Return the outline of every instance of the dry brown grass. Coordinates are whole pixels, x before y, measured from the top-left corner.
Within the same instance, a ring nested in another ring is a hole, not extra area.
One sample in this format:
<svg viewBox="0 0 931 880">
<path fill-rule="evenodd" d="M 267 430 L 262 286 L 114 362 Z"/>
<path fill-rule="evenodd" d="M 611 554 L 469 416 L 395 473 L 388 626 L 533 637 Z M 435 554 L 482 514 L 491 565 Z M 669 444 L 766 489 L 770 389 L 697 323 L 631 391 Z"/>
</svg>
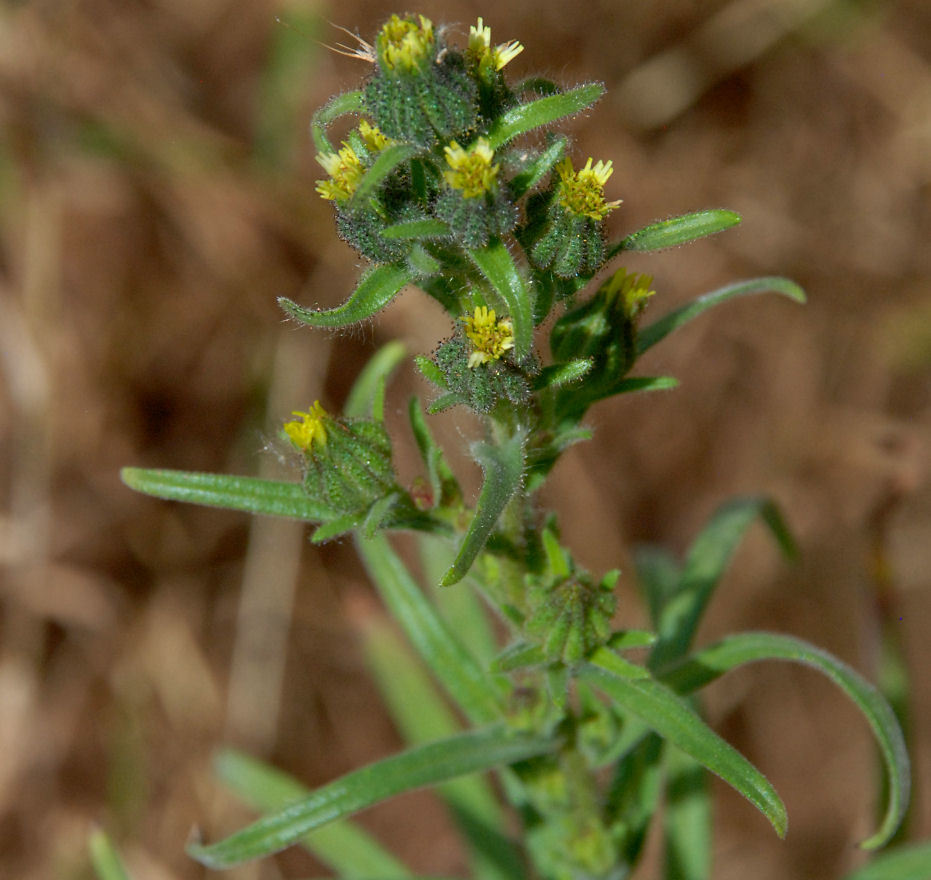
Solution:
<svg viewBox="0 0 931 880">
<path fill-rule="evenodd" d="M 347 546 L 311 549 L 294 526 L 157 502 L 123 488 L 117 469 L 132 464 L 250 473 L 277 465 L 262 447 L 282 415 L 319 395 L 335 407 L 367 354 L 393 335 L 424 351 L 448 331 L 444 319 L 414 292 L 403 296 L 374 328 L 335 338 L 282 325 L 275 295 L 333 305 L 351 291 L 357 261 L 332 233 L 328 207 L 313 194 L 314 166 L 305 124 L 312 109 L 365 73 L 362 64 L 322 50 L 314 40 L 339 41 L 324 18 L 370 33 L 393 8 L 385 2 L 306 3 L 75 0 L 8 4 L 0 18 L 0 876 L 28 880 L 88 877 L 84 842 L 91 823 L 102 823 L 120 841 L 136 880 L 203 876 L 181 851 L 193 824 L 214 836 L 245 817 L 210 780 L 209 753 L 218 742 L 245 745 L 314 784 L 398 745 L 365 673 L 345 604 L 369 591 Z M 593 414 L 596 439 L 566 456 L 547 494 L 584 562 L 597 569 L 626 562 L 633 541 L 662 541 L 681 549 L 715 505 L 734 492 L 771 492 L 784 507 L 805 549 L 802 565 L 788 572 L 759 534 L 752 537 L 722 589 L 703 639 L 732 627 L 780 629 L 812 639 L 874 677 L 879 614 L 892 613 L 912 669 L 917 836 L 931 835 L 931 592 L 931 493 L 927 479 L 931 393 L 931 9 L 924 0 L 888 4 L 850 0 L 728 0 L 569 4 L 540 0 L 531 10 L 429 1 L 419 9 L 439 21 L 469 22 L 482 13 L 501 39 L 519 37 L 528 49 L 513 65 L 566 80 L 605 79 L 609 98 L 574 126 L 580 153 L 614 158 L 617 231 L 697 207 L 728 206 L 745 215 L 741 230 L 632 265 L 656 275 L 658 310 L 737 277 L 781 273 L 802 282 L 811 298 L 805 310 L 777 299 L 735 303 L 666 344 L 644 368 L 681 377 L 677 392 L 605 405 Z M 871 824 L 872 756 L 864 722 L 827 685 L 803 671 L 753 668 L 709 693 L 712 723 L 766 770 L 787 800 L 793 828 L 780 844 L 753 810 L 720 789 L 716 878 L 832 878 L 859 861 L 854 842 Z M 365 817 L 424 873 L 462 870 L 446 826 L 421 795 Z M 305 877 L 317 870 L 309 859 L 290 853 L 247 877 Z M 283 40 L 299 49 L 277 81 L 268 59 Z M 886 561 L 888 577 L 877 583 L 876 553 Z M 398 413 L 413 379 L 395 388 Z M 446 438 L 463 445 L 445 418 Z"/>
</svg>

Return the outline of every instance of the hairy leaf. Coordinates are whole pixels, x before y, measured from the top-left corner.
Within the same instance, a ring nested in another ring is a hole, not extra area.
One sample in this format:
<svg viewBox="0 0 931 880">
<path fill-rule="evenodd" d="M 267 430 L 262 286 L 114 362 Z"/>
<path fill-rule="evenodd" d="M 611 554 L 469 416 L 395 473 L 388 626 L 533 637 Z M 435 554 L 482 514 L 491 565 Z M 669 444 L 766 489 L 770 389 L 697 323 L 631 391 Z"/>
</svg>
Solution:
<svg viewBox="0 0 931 880">
<path fill-rule="evenodd" d="M 608 254 L 609 259 L 622 251 L 654 251 L 679 245 L 726 230 L 740 223 L 741 219 L 740 215 L 733 211 L 721 209 L 710 209 L 671 218 L 653 223 L 625 237 L 621 242 L 609 249 Z"/>
</svg>

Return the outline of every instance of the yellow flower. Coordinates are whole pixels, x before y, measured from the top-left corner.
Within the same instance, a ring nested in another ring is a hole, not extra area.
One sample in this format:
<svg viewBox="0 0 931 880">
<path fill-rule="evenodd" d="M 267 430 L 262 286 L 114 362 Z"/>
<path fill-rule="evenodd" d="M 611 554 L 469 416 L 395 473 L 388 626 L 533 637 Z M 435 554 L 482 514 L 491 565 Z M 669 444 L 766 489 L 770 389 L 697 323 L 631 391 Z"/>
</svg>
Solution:
<svg viewBox="0 0 931 880">
<path fill-rule="evenodd" d="M 487 68 L 492 68 L 496 71 L 500 70 L 515 57 L 523 51 L 524 47 L 519 41 L 512 41 L 500 44 L 492 49 L 491 44 L 491 28 L 483 25 L 483 19 L 479 17 L 475 26 L 470 27 L 467 51 L 477 59 L 480 69 L 484 72 Z"/>
<path fill-rule="evenodd" d="M 328 415 L 319 402 L 315 402 L 308 412 L 294 411 L 291 413 L 300 419 L 289 421 L 283 425 L 283 429 L 293 444 L 299 449 L 306 452 L 311 450 L 315 444 L 320 447 L 326 446 L 327 436 L 325 424 Z"/>
<path fill-rule="evenodd" d="M 444 172 L 444 176 L 451 187 L 461 191 L 465 197 L 472 198 L 480 196 L 492 189 L 495 185 L 499 168 L 498 164 L 492 164 L 494 153 L 485 137 L 479 137 L 474 144 L 467 149 L 463 149 L 455 140 L 445 147 L 446 160 L 451 169 Z"/>
<path fill-rule="evenodd" d="M 620 200 L 606 202 L 604 198 L 604 185 L 613 173 L 613 162 L 600 160 L 593 166 L 593 159 L 589 157 L 584 167 L 575 172 L 570 159 L 566 157 L 556 168 L 559 179 L 557 187 L 560 202 L 566 210 L 579 217 L 588 217 L 595 220 L 601 220 L 621 204 Z"/>
<path fill-rule="evenodd" d="M 473 368 L 481 364 L 500 359 L 504 353 L 514 347 L 513 323 L 509 317 L 496 320 L 496 313 L 485 306 L 477 306 L 472 316 L 467 315 L 460 318 L 465 324 L 465 334 L 474 347 L 469 359 L 468 367 Z"/>
<path fill-rule="evenodd" d="M 383 27 L 376 41 L 380 60 L 384 68 L 391 70 L 399 69 L 411 72 L 421 66 L 424 59 L 432 55 L 435 43 L 432 21 L 419 14 L 419 25 L 411 18 L 401 18 L 395 13 Z"/>
<path fill-rule="evenodd" d="M 379 152 L 392 143 L 391 139 L 382 133 L 376 126 L 372 125 L 367 120 L 362 120 L 358 127 L 359 133 L 366 147 L 373 153 Z"/>
<path fill-rule="evenodd" d="M 337 152 L 317 153 L 316 160 L 330 176 L 330 180 L 317 180 L 316 185 L 316 191 L 324 198 L 336 201 L 346 201 L 352 196 L 364 175 L 365 171 L 361 161 L 351 146 L 344 142 L 342 148 Z"/>
</svg>

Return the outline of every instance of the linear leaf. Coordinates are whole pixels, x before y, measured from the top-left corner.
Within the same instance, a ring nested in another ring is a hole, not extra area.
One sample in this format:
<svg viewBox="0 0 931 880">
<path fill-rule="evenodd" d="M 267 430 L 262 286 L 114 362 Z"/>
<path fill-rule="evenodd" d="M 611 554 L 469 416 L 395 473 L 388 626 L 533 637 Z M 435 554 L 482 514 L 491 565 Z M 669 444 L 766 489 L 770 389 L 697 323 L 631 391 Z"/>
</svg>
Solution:
<svg viewBox="0 0 931 880">
<path fill-rule="evenodd" d="M 323 107 L 314 113 L 311 124 L 311 131 L 316 149 L 320 152 L 335 152 L 333 147 L 326 135 L 326 127 L 333 121 L 341 116 L 361 111 L 363 107 L 363 92 L 359 90 L 344 93 L 336 96 Z"/>
<path fill-rule="evenodd" d="M 509 187 L 513 196 L 519 198 L 537 184 L 560 161 L 566 150 L 568 139 L 561 134 L 525 169 L 510 180 Z"/>
<path fill-rule="evenodd" d="M 414 396 L 409 401 L 408 414 L 415 440 L 426 469 L 432 492 L 434 506 L 446 506 L 461 501 L 462 494 L 457 480 L 447 462 L 442 449 L 436 442 L 424 418 L 419 399 Z"/>
<path fill-rule="evenodd" d="M 473 722 L 481 723 L 499 719 L 498 697 L 501 692 L 501 680 L 488 676 L 463 646 L 452 629 L 438 615 L 436 610 L 383 536 L 367 539 L 357 536 L 357 548 L 376 587 L 392 614 L 401 626 L 411 643 L 440 682 Z"/>
<path fill-rule="evenodd" d="M 550 95 L 516 107 L 502 115 L 492 126 L 486 136 L 492 149 L 496 150 L 514 138 L 526 132 L 579 112 L 591 105 L 604 94 L 605 88 L 601 83 L 590 83 L 560 94 Z"/>
<path fill-rule="evenodd" d="M 655 734 L 649 733 L 627 751 L 617 763 L 608 793 L 606 806 L 610 820 L 625 829 L 622 847 L 624 863 L 631 866 L 636 865 L 642 852 L 650 825 L 658 807 L 662 786 L 662 757 L 664 750 L 663 740 Z"/>
<path fill-rule="evenodd" d="M 577 381 L 592 369 L 593 363 L 592 359 L 578 359 L 572 361 L 551 365 L 544 368 L 534 379 L 534 390 L 542 390 L 548 388 L 556 388 Z"/>
<path fill-rule="evenodd" d="M 712 730 L 674 693 L 654 679 L 640 679 L 622 678 L 597 665 L 587 664 L 579 670 L 580 677 L 600 689 L 670 743 L 692 757 L 701 765 L 721 778 L 751 802 L 770 822 L 780 837 L 785 835 L 788 821 L 784 805 L 775 790 L 762 773 Z"/>
<path fill-rule="evenodd" d="M 664 880 L 708 880 L 711 875 L 711 811 L 709 793 L 704 769 L 693 759 L 678 749 L 668 749 L 665 756 L 667 779 L 665 790 L 664 836 Z"/>
<path fill-rule="evenodd" d="M 122 481 L 131 488 L 159 498 L 253 513 L 285 517 L 306 521 L 320 521 L 339 514 L 308 495 L 301 484 L 274 481 L 251 477 L 194 472 L 126 467 L 121 470 Z"/>
<path fill-rule="evenodd" d="M 784 660 L 808 665 L 822 672 L 854 701 L 869 723 L 878 742 L 888 774 L 889 800 L 884 818 L 878 831 L 860 845 L 866 849 L 874 849 L 882 846 L 892 837 L 907 808 L 910 790 L 909 761 L 903 735 L 893 712 L 878 690 L 850 667 L 823 650 L 794 637 L 768 633 L 745 633 L 731 636 L 694 654 L 662 674 L 662 680 L 679 692 L 689 692 L 703 686 L 728 671 L 746 663 L 768 660 Z"/>
<path fill-rule="evenodd" d="M 340 328 L 368 319 L 389 303 L 405 285 L 412 281 L 413 273 L 407 264 L 398 263 L 378 265 L 364 274 L 357 288 L 347 301 L 340 306 L 328 310 L 310 309 L 300 305 L 285 297 L 278 297 L 278 303 L 288 315 L 298 321 L 315 327 Z"/>
<path fill-rule="evenodd" d="M 371 418 L 378 422 L 383 422 L 384 386 L 390 375 L 400 364 L 406 356 L 405 346 L 401 342 L 393 341 L 381 347 L 369 360 L 355 381 L 347 397 L 343 412 L 349 418 Z"/>
<path fill-rule="evenodd" d="M 679 216 L 655 222 L 630 234 L 608 251 L 608 259 L 623 251 L 635 251 L 639 252 L 654 251 L 679 245 L 726 230 L 740 223 L 742 218 L 735 212 L 723 209 L 710 209 Z"/>
<path fill-rule="evenodd" d="M 508 502 L 521 486 L 524 464 L 523 447 L 525 434 L 517 433 L 499 446 L 478 442 L 472 445 L 471 450 L 474 458 L 483 468 L 485 478 L 476 505 L 475 513 L 461 544 L 455 560 L 441 581 L 440 586 L 451 586 L 463 578 L 482 549 Z"/>
<path fill-rule="evenodd" d="M 703 295 L 666 315 L 639 331 L 637 343 L 638 357 L 672 332 L 718 304 L 736 297 L 767 292 L 775 292 L 801 303 L 807 301 L 804 292 L 800 286 L 788 279 L 780 277 L 761 277 L 731 284 Z"/>
<path fill-rule="evenodd" d="M 479 270 L 501 297 L 506 305 L 513 323 L 514 339 L 514 352 L 517 360 L 521 360 L 529 354 L 532 343 L 533 321 L 530 294 L 523 276 L 505 245 L 499 240 L 494 240 L 484 248 L 468 251 L 469 256 Z"/>
<path fill-rule="evenodd" d="M 307 833 L 297 841 L 341 876 L 348 878 L 362 878 L 379 877 L 391 880 L 409 877 L 412 872 L 364 830 L 348 820 L 340 820 Z M 310 790 L 283 772 L 245 754 L 232 750 L 223 750 L 214 757 L 214 771 L 218 778 L 251 806 L 263 812 L 275 812 L 310 795 Z"/>
<path fill-rule="evenodd" d="M 309 797 L 255 823 L 222 841 L 211 845 L 193 844 L 188 846 L 189 855 L 206 866 L 215 869 L 222 869 L 283 850 L 296 842 L 309 831 L 357 812 L 396 795 L 426 786 L 435 785 L 456 777 L 508 765 L 552 751 L 559 742 L 550 738 L 520 736 L 501 726 L 497 725 L 416 747 L 353 771 L 313 792 Z"/>
<path fill-rule="evenodd" d="M 846 876 L 843 880 L 926 880 L 931 874 L 931 841 L 898 847 L 873 859 L 866 865 Z"/>
<path fill-rule="evenodd" d="M 381 182 L 391 174 L 397 167 L 411 158 L 419 151 L 418 147 L 403 143 L 396 143 L 386 147 L 378 153 L 376 160 L 364 174 L 350 200 L 348 206 L 350 210 L 363 204 L 374 192 Z"/>
<path fill-rule="evenodd" d="M 99 880 L 130 880 L 129 875 L 118 852 L 104 831 L 97 829 L 91 833 L 88 842 L 89 853 L 92 865 Z"/>
<path fill-rule="evenodd" d="M 717 509 L 689 549 L 677 590 L 662 605 L 655 624 L 660 638 L 650 657 L 650 668 L 658 669 L 668 662 L 676 660 L 688 650 L 703 615 L 719 582 L 750 525 L 759 518 L 768 526 L 783 550 L 790 557 L 795 554 L 794 544 L 774 502 L 764 497 L 744 497 L 730 500 Z"/>
</svg>

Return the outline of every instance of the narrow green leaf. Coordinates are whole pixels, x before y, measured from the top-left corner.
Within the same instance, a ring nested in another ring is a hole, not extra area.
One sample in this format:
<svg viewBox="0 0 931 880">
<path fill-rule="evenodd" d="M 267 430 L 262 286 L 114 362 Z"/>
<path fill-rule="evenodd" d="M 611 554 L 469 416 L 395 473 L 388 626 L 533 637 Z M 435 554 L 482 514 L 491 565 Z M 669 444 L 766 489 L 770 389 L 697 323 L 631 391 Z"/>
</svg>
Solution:
<svg viewBox="0 0 931 880">
<path fill-rule="evenodd" d="M 482 723 L 497 719 L 501 716 L 498 701 L 503 682 L 486 674 L 461 643 L 454 632 L 437 614 L 435 609 L 383 536 L 366 539 L 357 535 L 357 546 L 361 557 L 380 595 L 414 647 L 440 682 L 473 722 Z"/>
<path fill-rule="evenodd" d="M 164 499 L 266 515 L 286 517 L 306 521 L 319 521 L 331 518 L 338 513 L 307 494 L 301 484 L 280 482 L 250 477 L 170 470 L 148 469 L 126 467 L 120 472 L 123 482 L 135 490 Z"/>
<path fill-rule="evenodd" d="M 312 543 L 319 544 L 352 531 L 360 527 L 365 519 L 365 513 L 353 513 L 340 516 L 327 521 L 315 530 L 311 538 Z"/>
<path fill-rule="evenodd" d="M 709 880 L 711 873 L 711 807 L 705 773 L 702 767 L 689 756 L 677 749 L 667 749 L 665 762 L 667 778 L 665 790 L 664 835 L 664 880 Z"/>
<path fill-rule="evenodd" d="M 424 219 L 399 223 L 386 227 L 381 233 L 384 238 L 406 240 L 411 239 L 434 238 L 442 238 L 448 236 L 451 232 L 449 225 L 441 221 L 433 219 Z"/>
<path fill-rule="evenodd" d="M 343 877 L 359 880 L 374 877 L 396 880 L 410 877 L 411 871 L 378 843 L 372 836 L 349 820 L 342 820 L 326 825 L 304 835 L 298 842 L 316 857 Z M 283 772 L 245 754 L 232 750 L 218 752 L 214 760 L 214 771 L 218 778 L 248 804 L 262 812 L 276 812 L 297 801 L 306 799 L 311 791 Z"/>
<path fill-rule="evenodd" d="M 716 774 L 751 802 L 770 822 L 780 837 L 785 835 L 788 821 L 784 805 L 775 790 L 762 773 L 713 731 L 674 693 L 654 679 L 634 679 L 621 677 L 597 665 L 587 664 L 579 670 L 580 677 L 600 689 L 670 743 L 692 757 L 705 768 Z"/>
<path fill-rule="evenodd" d="M 487 138 L 492 149 L 496 150 L 514 138 L 535 128 L 546 125 L 562 118 L 576 114 L 595 103 L 604 93 L 604 86 L 599 83 L 590 83 L 560 94 L 550 95 L 516 107 L 502 115 L 492 126 L 487 134 Z"/>
<path fill-rule="evenodd" d="M 397 167 L 410 159 L 420 151 L 418 147 L 404 143 L 396 143 L 387 146 L 379 152 L 377 157 L 372 165 L 365 173 L 348 203 L 349 210 L 353 210 L 367 201 L 377 188 Z"/>
<path fill-rule="evenodd" d="M 334 148 L 326 135 L 326 127 L 337 118 L 344 115 L 360 112 L 363 108 L 363 92 L 359 90 L 344 93 L 336 96 L 323 107 L 314 113 L 311 124 L 311 131 L 315 146 L 318 151 L 326 153 L 335 152 Z"/>
<path fill-rule="evenodd" d="M 637 343 L 638 357 L 672 332 L 721 302 L 737 297 L 766 292 L 776 292 L 803 304 L 806 300 L 804 292 L 796 283 L 782 277 L 761 277 L 728 285 L 703 295 L 657 320 L 639 331 Z"/>
<path fill-rule="evenodd" d="M 589 657 L 589 662 L 598 667 L 618 677 L 628 679 L 646 679 L 651 677 L 649 670 L 644 667 L 627 660 L 605 646 L 600 646 Z"/>
<path fill-rule="evenodd" d="M 192 844 L 187 849 L 189 855 L 209 868 L 222 869 L 283 850 L 296 842 L 308 832 L 335 820 L 343 818 L 396 795 L 426 786 L 435 785 L 457 777 L 509 765 L 552 751 L 559 743 L 549 738 L 520 736 L 500 726 L 493 726 L 413 748 L 354 771 L 316 790 L 307 798 L 253 824 L 224 840 L 212 845 Z"/>
<path fill-rule="evenodd" d="M 434 505 L 446 506 L 460 500 L 462 494 L 458 482 L 447 462 L 443 451 L 436 442 L 424 418 L 419 399 L 413 396 L 409 402 L 408 412 L 412 430 L 420 454 L 426 468 L 432 492 Z"/>
<path fill-rule="evenodd" d="M 479 442 L 472 445 L 471 450 L 474 458 L 482 467 L 485 479 L 476 504 L 475 513 L 461 544 L 455 560 L 441 581 L 441 586 L 451 586 L 463 578 L 483 548 L 505 506 L 521 485 L 524 463 L 523 450 L 525 435 L 519 432 L 499 446 Z"/>
<path fill-rule="evenodd" d="M 675 557 L 665 548 L 649 545 L 636 547 L 634 554 L 634 562 L 637 581 L 646 602 L 653 625 L 659 620 L 664 606 L 678 590 L 681 579 L 681 568 Z"/>
<path fill-rule="evenodd" d="M 532 345 L 533 323 L 530 294 L 524 278 L 504 243 L 499 240 L 494 240 L 484 248 L 468 251 L 468 255 L 482 274 L 501 297 L 512 320 L 515 340 L 514 351 L 517 360 L 521 360 L 529 354 Z"/>
<path fill-rule="evenodd" d="M 129 875 L 124 866 L 121 858 L 106 833 L 98 829 L 91 833 L 88 842 L 89 853 L 92 865 L 99 880 L 130 880 Z"/>
<path fill-rule="evenodd" d="M 438 397 L 427 406 L 427 413 L 433 415 L 457 405 L 468 405 L 467 399 L 455 392 L 449 392 Z"/>
<path fill-rule="evenodd" d="M 284 297 L 279 297 L 278 303 L 289 316 L 300 322 L 316 327 L 339 328 L 363 321 L 371 317 L 390 302 L 404 286 L 412 280 L 412 270 L 405 263 L 378 265 L 365 273 L 355 291 L 343 305 L 327 310 L 308 309 Z"/>
<path fill-rule="evenodd" d="M 385 618 L 368 621 L 363 630 L 366 655 L 382 697 L 407 744 L 413 745 L 449 737 L 460 731 L 461 727 L 423 668 Z M 520 880 L 521 863 L 516 851 L 501 830 L 506 824 L 502 809 L 486 779 L 474 775 L 454 779 L 440 785 L 437 791 L 452 811 L 468 843 L 477 880 Z"/>
<path fill-rule="evenodd" d="M 614 651 L 628 650 L 651 646 L 657 641 L 657 637 L 655 633 L 645 630 L 621 630 L 614 633 L 609 639 L 607 643 L 608 647 Z"/>
<path fill-rule="evenodd" d="M 662 790 L 662 757 L 664 750 L 663 740 L 655 734 L 650 733 L 639 740 L 618 762 L 608 791 L 606 809 L 611 822 L 625 830 L 621 845 L 625 864 L 632 866 L 636 865 L 641 855 L 652 819 L 657 811 Z"/>
<path fill-rule="evenodd" d="M 518 199 L 531 189 L 545 176 L 549 173 L 561 159 L 566 151 L 568 140 L 565 136 L 560 135 L 526 168 L 514 177 L 509 183 L 509 187 L 513 196 Z"/>
<path fill-rule="evenodd" d="M 381 347 L 369 360 L 355 381 L 347 397 L 343 412 L 349 418 L 371 418 L 378 422 L 383 422 L 383 401 L 385 382 L 404 359 L 406 355 L 406 348 L 401 342 L 393 341 Z"/>
<path fill-rule="evenodd" d="M 696 653 L 662 673 L 662 680 L 679 692 L 690 692 L 705 685 L 731 669 L 747 663 L 765 660 L 784 660 L 808 665 L 822 672 L 854 701 L 869 723 L 879 745 L 888 775 L 889 801 L 884 818 L 877 832 L 860 845 L 866 849 L 874 849 L 882 846 L 892 837 L 907 808 L 910 790 L 909 761 L 903 735 L 894 714 L 886 701 L 876 689 L 853 669 L 823 650 L 793 637 L 768 633 L 746 633 L 734 635 Z"/>
<path fill-rule="evenodd" d="M 718 233 L 741 223 L 741 216 L 733 211 L 721 209 L 711 209 L 683 215 L 653 223 L 629 235 L 608 251 L 608 259 L 623 251 L 634 251 L 639 252 L 654 251 L 683 244 L 704 237 Z"/>
<path fill-rule="evenodd" d="M 690 547 L 677 591 L 662 605 L 656 624 L 659 640 L 651 654 L 650 665 L 653 670 L 679 658 L 689 649 L 703 615 L 719 582 L 750 525 L 758 518 L 769 528 L 786 554 L 793 557 L 795 550 L 794 544 L 777 508 L 770 499 L 762 497 L 745 497 L 730 500 L 717 509 Z"/>
<path fill-rule="evenodd" d="M 429 358 L 423 355 L 419 355 L 414 358 L 415 364 L 425 378 L 430 382 L 440 388 L 446 389 L 447 385 L 445 375 L 439 367 Z"/>
<path fill-rule="evenodd" d="M 931 875 L 931 841 L 922 843 L 902 846 L 874 858 L 866 865 L 847 875 L 843 880 L 927 880 Z"/>
<path fill-rule="evenodd" d="M 675 389 L 680 384 L 676 378 L 667 376 L 658 377 L 631 377 L 625 378 L 614 384 L 606 396 L 611 396 L 624 393 L 644 392 Z"/>
<path fill-rule="evenodd" d="M 579 359 L 563 363 L 550 365 L 544 368 L 534 379 L 534 390 L 542 390 L 548 388 L 556 388 L 577 381 L 583 377 L 591 370 L 594 362 L 590 359 Z"/>
<path fill-rule="evenodd" d="M 491 662 L 491 670 L 497 672 L 508 672 L 523 668 L 543 665 L 548 662 L 540 646 L 524 642 L 517 642 L 504 650 Z"/>
</svg>

